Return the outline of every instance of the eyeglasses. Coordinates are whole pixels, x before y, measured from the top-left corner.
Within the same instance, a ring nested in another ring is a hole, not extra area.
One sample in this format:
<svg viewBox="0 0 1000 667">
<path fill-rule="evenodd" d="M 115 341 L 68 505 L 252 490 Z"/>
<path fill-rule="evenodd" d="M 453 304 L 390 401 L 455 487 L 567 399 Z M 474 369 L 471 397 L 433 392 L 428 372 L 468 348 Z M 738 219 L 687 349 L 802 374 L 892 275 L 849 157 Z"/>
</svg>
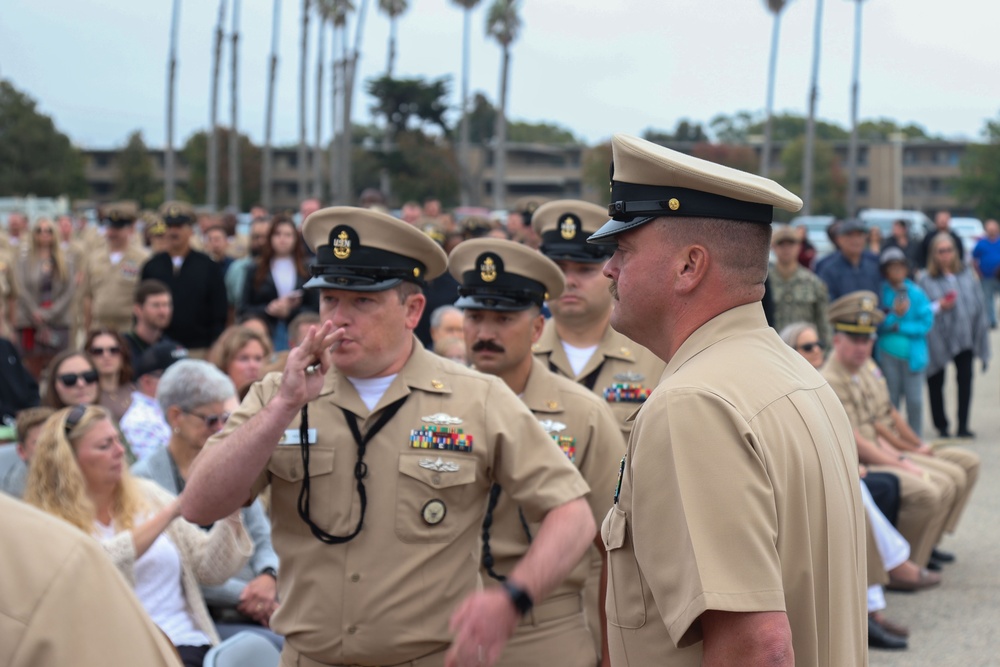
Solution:
<svg viewBox="0 0 1000 667">
<path fill-rule="evenodd" d="M 205 426 L 209 429 L 213 429 L 223 425 L 226 423 L 231 415 L 229 412 L 224 412 L 220 414 L 204 415 L 191 411 L 185 410 L 181 410 L 186 414 L 197 417 L 202 420 Z"/>
<path fill-rule="evenodd" d="M 67 387 L 76 386 L 81 379 L 87 384 L 92 384 L 97 382 L 99 376 L 96 371 L 91 370 L 81 373 L 68 373 L 57 376 L 58 381 Z"/>
<path fill-rule="evenodd" d="M 75 405 L 66 417 L 64 431 L 67 436 L 74 430 L 83 417 L 86 411 L 86 405 Z"/>
<path fill-rule="evenodd" d="M 106 354 L 114 356 L 120 354 L 121 348 L 117 346 L 113 346 L 111 347 L 92 347 L 90 350 L 90 354 L 93 356 L 100 356 Z"/>
<path fill-rule="evenodd" d="M 806 353 L 810 353 L 816 349 L 824 350 L 824 346 L 822 342 L 818 341 L 810 342 L 799 345 L 798 349 Z"/>
</svg>

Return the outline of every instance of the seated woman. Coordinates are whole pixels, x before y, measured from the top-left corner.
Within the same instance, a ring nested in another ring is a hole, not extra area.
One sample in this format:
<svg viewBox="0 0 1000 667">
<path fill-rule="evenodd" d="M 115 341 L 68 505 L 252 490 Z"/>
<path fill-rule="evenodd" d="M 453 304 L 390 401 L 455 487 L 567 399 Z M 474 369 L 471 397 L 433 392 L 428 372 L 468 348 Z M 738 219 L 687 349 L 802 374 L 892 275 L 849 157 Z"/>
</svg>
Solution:
<svg viewBox="0 0 1000 667">
<path fill-rule="evenodd" d="M 186 667 L 200 667 L 209 648 L 220 640 L 197 585 L 222 583 L 245 563 L 252 547 L 238 512 L 219 522 L 206 532 L 180 518 L 180 499 L 147 480 L 133 479 L 125 463 L 124 450 L 107 410 L 98 406 L 79 405 L 56 412 L 46 423 L 36 445 L 25 492 L 25 500 L 66 521 L 98 539 L 123 576 L 131 583 L 144 608 L 177 648 Z"/>
<path fill-rule="evenodd" d="M 99 371 L 93 361 L 87 353 L 82 351 L 64 351 L 53 358 L 46 371 L 45 388 L 42 399 L 43 404 L 56 410 L 75 405 L 97 405 L 100 401 Z"/>
<path fill-rule="evenodd" d="M 191 464 L 211 436 L 222 430 L 229 413 L 239 406 L 232 381 L 208 362 L 196 360 L 182 360 L 171 365 L 160 378 L 156 395 L 172 433 L 168 443 L 134 465 L 131 472 L 135 476 L 151 479 L 171 493 L 179 496 L 183 491 Z M 242 630 L 251 630 L 265 636 L 280 649 L 284 641 L 281 637 L 267 629 L 271 615 L 277 608 L 276 584 L 278 557 L 272 547 L 270 524 L 260 502 L 256 501 L 242 510 L 243 521 L 254 545 L 253 552 L 248 563 L 235 575 L 220 585 L 201 588 L 222 640 Z"/>
</svg>

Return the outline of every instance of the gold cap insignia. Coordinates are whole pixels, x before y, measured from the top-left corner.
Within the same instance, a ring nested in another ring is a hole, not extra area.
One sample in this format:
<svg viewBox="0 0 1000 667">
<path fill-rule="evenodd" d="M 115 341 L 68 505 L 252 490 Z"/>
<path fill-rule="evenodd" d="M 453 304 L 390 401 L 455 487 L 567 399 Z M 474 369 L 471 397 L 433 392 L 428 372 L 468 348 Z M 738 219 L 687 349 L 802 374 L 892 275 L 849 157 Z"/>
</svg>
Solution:
<svg viewBox="0 0 1000 667">
<path fill-rule="evenodd" d="M 875 307 L 875 301 L 868 297 L 862 297 L 860 304 L 861 311 L 870 312 L 874 311 Z"/>
<path fill-rule="evenodd" d="M 577 231 L 579 228 L 579 222 L 576 217 L 570 214 L 566 214 L 559 222 L 559 228 L 561 237 L 566 240 L 572 240 L 577 235 Z"/>
<path fill-rule="evenodd" d="M 486 257 L 480 266 L 480 276 L 483 281 L 488 283 L 496 280 L 498 276 L 497 268 L 494 260 L 490 257 Z"/>
<path fill-rule="evenodd" d="M 859 314 L 857 322 L 859 326 L 870 326 L 872 323 L 872 318 L 870 312 L 863 312 Z"/>
<path fill-rule="evenodd" d="M 333 240 L 333 252 L 335 257 L 342 260 L 348 258 L 351 253 L 351 241 L 346 231 L 342 230 L 335 240 Z"/>
<path fill-rule="evenodd" d="M 680 208 L 680 204 L 679 200 L 675 198 L 671 198 L 668 202 L 668 206 L 670 210 L 675 211 Z"/>
</svg>

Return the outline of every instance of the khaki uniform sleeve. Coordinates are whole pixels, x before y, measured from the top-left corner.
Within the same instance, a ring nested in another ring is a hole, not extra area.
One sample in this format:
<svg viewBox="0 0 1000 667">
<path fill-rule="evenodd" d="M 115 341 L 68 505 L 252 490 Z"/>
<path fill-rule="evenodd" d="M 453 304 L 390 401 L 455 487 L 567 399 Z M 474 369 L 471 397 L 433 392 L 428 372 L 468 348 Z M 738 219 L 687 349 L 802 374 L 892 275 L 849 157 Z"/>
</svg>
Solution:
<svg viewBox="0 0 1000 667">
<path fill-rule="evenodd" d="M 590 436 L 588 446 L 582 457 L 577 460 L 578 469 L 591 488 L 587 498 L 596 522 L 600 526 L 613 502 L 621 458 L 625 452 L 625 442 L 617 421 L 608 406 L 595 401 L 595 408 L 591 413 Z"/>
<path fill-rule="evenodd" d="M 651 591 L 661 618 L 674 644 L 681 648 L 701 640 L 699 616 L 708 609 L 734 612 L 785 611 L 780 563 L 776 544 L 778 528 L 773 489 L 753 431 L 732 406 L 710 393 L 689 389 L 654 395 L 655 405 L 646 404 L 644 421 L 638 422 L 632 436 L 636 444 L 629 465 L 636 497 L 643 500 L 631 507 L 635 557 Z"/>
<path fill-rule="evenodd" d="M 484 404 L 490 406 L 487 417 L 488 431 L 492 440 L 492 478 L 520 505 L 529 521 L 538 522 L 552 509 L 587 494 L 590 489 L 577 469 L 558 447 L 552 446 L 552 440 L 525 405 L 503 384 L 498 380 L 491 382 Z"/>
</svg>

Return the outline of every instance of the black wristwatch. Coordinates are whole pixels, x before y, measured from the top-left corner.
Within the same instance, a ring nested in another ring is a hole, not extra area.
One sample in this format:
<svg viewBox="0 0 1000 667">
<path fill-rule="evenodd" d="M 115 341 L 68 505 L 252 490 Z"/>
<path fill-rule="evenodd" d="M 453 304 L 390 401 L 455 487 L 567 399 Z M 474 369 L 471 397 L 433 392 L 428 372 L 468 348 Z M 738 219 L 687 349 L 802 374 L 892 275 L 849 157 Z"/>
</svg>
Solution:
<svg viewBox="0 0 1000 667">
<path fill-rule="evenodd" d="M 523 616 L 531 610 L 533 606 L 533 601 L 531 597 L 527 592 L 508 580 L 504 580 L 501 584 L 504 589 L 510 597 L 513 604 L 519 615 Z"/>
<path fill-rule="evenodd" d="M 258 576 L 263 575 L 268 575 L 277 580 L 277 570 L 272 567 L 264 567 L 258 574 Z"/>
</svg>

